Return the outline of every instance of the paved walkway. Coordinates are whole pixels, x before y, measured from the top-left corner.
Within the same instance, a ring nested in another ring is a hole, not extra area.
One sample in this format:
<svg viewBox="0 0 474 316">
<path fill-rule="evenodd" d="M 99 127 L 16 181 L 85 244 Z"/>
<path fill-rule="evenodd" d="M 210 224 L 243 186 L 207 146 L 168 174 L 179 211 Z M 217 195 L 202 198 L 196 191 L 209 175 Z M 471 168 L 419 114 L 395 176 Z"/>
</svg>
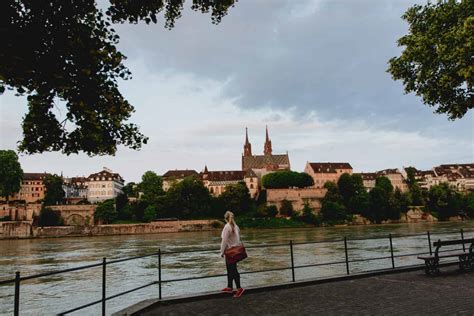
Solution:
<svg viewBox="0 0 474 316">
<path fill-rule="evenodd" d="M 205 300 L 160 306 L 150 311 L 142 315 L 318 315 L 347 315 L 351 314 L 364 315 L 474 315 L 474 272 L 467 273 L 449 272 L 437 277 L 426 277 L 423 271 L 416 271 L 396 274 L 373 276 L 365 278 L 322 284 L 312 285 L 247 294 L 238 299 L 225 296 Z"/>
</svg>

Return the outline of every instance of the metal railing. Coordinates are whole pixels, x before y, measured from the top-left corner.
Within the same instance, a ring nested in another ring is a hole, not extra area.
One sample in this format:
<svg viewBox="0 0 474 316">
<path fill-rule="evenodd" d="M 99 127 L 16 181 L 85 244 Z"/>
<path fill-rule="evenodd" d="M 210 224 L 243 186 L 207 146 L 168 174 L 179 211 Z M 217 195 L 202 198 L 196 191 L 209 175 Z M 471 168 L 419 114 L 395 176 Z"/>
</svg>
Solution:
<svg viewBox="0 0 474 316">
<path fill-rule="evenodd" d="M 170 251 L 164 252 L 160 249 L 156 252 L 143 255 L 107 261 L 107 258 L 102 258 L 102 262 L 78 267 L 25 276 L 22 276 L 18 270 L 15 274 L 15 278 L 6 280 L 0 281 L 0 285 L 14 283 L 14 315 L 18 316 L 20 309 L 20 286 L 23 281 L 88 269 L 102 267 L 101 298 L 83 305 L 59 313 L 59 315 L 66 315 L 101 303 L 101 314 L 106 316 L 106 309 L 107 301 L 154 285 L 158 285 L 158 293 L 159 299 L 162 299 L 162 285 L 167 283 L 198 280 L 212 278 L 223 277 L 227 274 L 217 274 L 183 278 L 168 279 L 162 280 L 162 256 L 168 255 L 188 253 L 205 252 L 215 252 L 220 250 L 214 248 L 208 249 L 198 249 L 183 251 Z M 396 269 L 395 260 L 397 258 L 433 254 L 432 248 L 431 235 L 430 231 L 421 234 L 388 235 L 390 256 L 373 257 L 362 259 L 355 259 L 349 260 L 349 254 L 348 241 L 361 241 L 381 239 L 386 239 L 387 237 L 354 238 L 350 239 L 343 237 L 343 239 L 302 242 L 294 242 L 290 239 L 289 243 L 269 244 L 246 246 L 247 249 L 282 247 L 289 247 L 290 261 L 290 266 L 277 268 L 265 269 L 241 272 L 240 274 L 251 274 L 291 270 L 291 281 L 296 283 L 295 270 L 297 269 L 345 264 L 346 270 L 346 274 L 350 276 L 350 265 L 351 263 L 391 259 L 391 269 Z M 107 265 L 156 256 L 158 265 L 158 273 L 157 280 L 147 283 L 132 289 L 128 290 L 107 297 Z M 329 262 L 300 265 L 295 265 L 294 260 L 294 248 L 299 245 L 317 244 L 326 243 L 339 243 L 343 242 L 344 246 L 345 260 Z M 429 252 L 414 253 L 395 255 L 393 242 L 393 238 L 414 237 L 417 236 L 426 236 Z M 439 233 L 436 235 L 451 235 L 460 232 L 461 239 L 464 240 L 464 230 L 460 228 L 460 231 Z M 464 242 L 461 249 L 456 249 L 440 250 L 440 252 L 459 251 L 467 251 Z M 366 272 L 372 272 L 377 270 L 363 271 Z M 474 230 L 470 230 L 467 232 L 474 232 Z"/>
</svg>

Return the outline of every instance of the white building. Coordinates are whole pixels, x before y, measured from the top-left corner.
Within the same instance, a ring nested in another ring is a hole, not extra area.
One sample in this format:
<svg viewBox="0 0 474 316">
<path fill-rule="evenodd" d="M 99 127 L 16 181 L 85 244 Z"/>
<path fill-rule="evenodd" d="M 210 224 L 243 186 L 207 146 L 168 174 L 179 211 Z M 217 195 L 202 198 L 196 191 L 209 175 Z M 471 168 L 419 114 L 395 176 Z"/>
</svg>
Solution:
<svg viewBox="0 0 474 316">
<path fill-rule="evenodd" d="M 124 185 L 124 181 L 122 177 L 117 173 L 113 173 L 109 168 L 104 167 L 102 171 L 89 175 L 86 180 L 87 192 L 87 198 L 89 202 L 93 203 L 105 201 L 105 200 L 114 198 L 122 192 L 122 188 Z"/>
</svg>

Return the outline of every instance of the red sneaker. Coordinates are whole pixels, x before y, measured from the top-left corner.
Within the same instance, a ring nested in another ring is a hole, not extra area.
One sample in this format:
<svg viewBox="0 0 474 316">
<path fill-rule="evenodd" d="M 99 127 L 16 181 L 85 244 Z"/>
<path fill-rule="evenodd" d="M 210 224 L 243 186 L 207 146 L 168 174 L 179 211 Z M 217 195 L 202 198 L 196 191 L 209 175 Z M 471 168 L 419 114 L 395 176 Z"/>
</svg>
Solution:
<svg viewBox="0 0 474 316">
<path fill-rule="evenodd" d="M 239 298 L 244 293 L 245 289 L 241 288 L 237 289 L 237 290 L 233 297 L 235 298 Z"/>
<path fill-rule="evenodd" d="M 221 290 L 221 291 L 225 293 L 233 293 L 233 289 L 228 287 L 225 288 Z"/>
</svg>

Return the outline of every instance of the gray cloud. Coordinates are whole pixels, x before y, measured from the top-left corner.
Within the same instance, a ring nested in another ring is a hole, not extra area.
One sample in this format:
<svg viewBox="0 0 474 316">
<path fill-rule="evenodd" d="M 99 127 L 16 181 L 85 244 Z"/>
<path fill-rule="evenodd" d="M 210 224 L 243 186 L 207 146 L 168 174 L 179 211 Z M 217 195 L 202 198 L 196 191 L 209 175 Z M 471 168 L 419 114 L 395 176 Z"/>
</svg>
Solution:
<svg viewBox="0 0 474 316">
<path fill-rule="evenodd" d="M 386 71 L 388 59 L 400 53 L 395 41 L 407 31 L 407 24 L 399 18 L 409 6 L 425 1 L 401 0 L 364 0 L 352 1 L 342 0 L 272 1 L 261 1 L 238 2 L 219 26 L 211 25 L 206 17 L 187 10 L 175 29 L 168 31 L 161 26 L 127 25 L 120 28 L 123 50 L 132 58 L 146 58 L 149 69 L 158 72 L 168 69 L 173 71 L 194 73 L 201 77 L 221 81 L 229 81 L 222 93 L 225 97 L 236 98 L 238 105 L 243 108 L 271 107 L 277 109 L 295 108 L 301 117 L 313 111 L 324 118 L 361 118 L 396 129 L 427 130 L 432 125 L 446 129 L 460 137 L 466 133 L 473 118 L 471 113 L 463 120 L 451 123 L 443 116 L 432 115 L 432 110 L 423 105 L 418 97 L 404 94 L 401 84 L 392 80 Z M 142 36 L 133 36 L 138 31 Z"/>
</svg>

